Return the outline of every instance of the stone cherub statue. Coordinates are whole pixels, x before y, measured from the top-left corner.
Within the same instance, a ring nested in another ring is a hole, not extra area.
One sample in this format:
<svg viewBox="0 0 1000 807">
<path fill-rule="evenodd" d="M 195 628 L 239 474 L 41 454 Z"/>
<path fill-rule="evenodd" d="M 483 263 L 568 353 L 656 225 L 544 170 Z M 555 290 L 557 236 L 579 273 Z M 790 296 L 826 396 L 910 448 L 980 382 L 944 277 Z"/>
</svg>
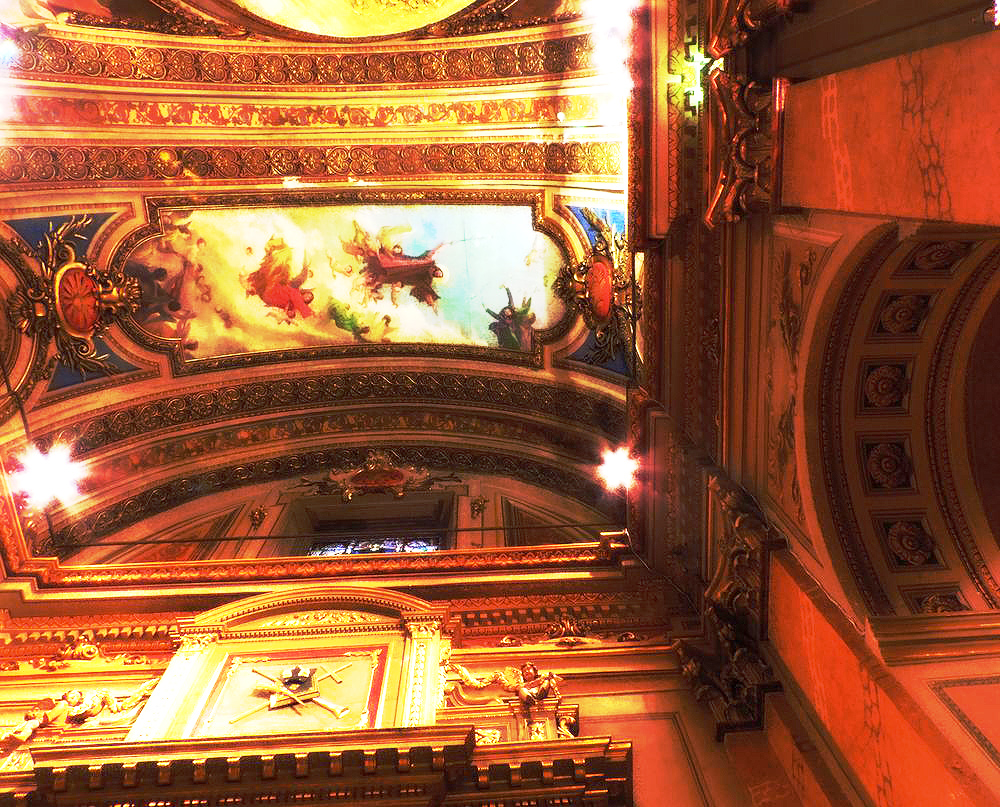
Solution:
<svg viewBox="0 0 1000 807">
<path fill-rule="evenodd" d="M 32 739 L 39 729 L 50 727 L 63 728 L 82 725 L 94 718 L 104 715 L 98 722 L 105 723 L 120 722 L 134 716 L 133 711 L 149 697 L 159 680 L 158 676 L 141 684 L 128 696 L 117 697 L 104 690 L 67 690 L 56 700 L 49 698 L 42 699 L 26 713 L 20 723 L 0 735 L 0 751 L 7 752 Z"/>
<path fill-rule="evenodd" d="M 519 674 L 520 682 L 514 690 L 524 706 L 533 706 L 539 701 L 551 697 L 562 698 L 557 683 L 562 679 L 551 671 L 540 672 L 534 663 L 526 662 L 520 667 Z"/>
<path fill-rule="evenodd" d="M 552 671 L 540 672 L 535 664 L 529 661 L 522 664 L 520 668 L 510 667 L 483 677 L 477 677 L 463 666 L 448 659 L 444 662 L 445 676 L 456 676 L 458 680 L 446 681 L 444 694 L 460 704 L 483 703 L 498 699 L 498 696 L 482 698 L 470 697 L 462 691 L 464 687 L 477 690 L 481 690 L 494 685 L 506 692 L 515 693 L 525 708 L 551 697 L 562 698 L 558 685 L 562 679 Z"/>
</svg>

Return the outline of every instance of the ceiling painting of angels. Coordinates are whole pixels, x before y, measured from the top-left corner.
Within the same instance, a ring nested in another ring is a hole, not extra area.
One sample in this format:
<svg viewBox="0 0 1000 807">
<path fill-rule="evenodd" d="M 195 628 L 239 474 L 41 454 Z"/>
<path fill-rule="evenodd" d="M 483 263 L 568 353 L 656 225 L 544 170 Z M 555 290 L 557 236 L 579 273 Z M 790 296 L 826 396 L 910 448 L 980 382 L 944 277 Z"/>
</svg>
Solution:
<svg viewBox="0 0 1000 807">
<path fill-rule="evenodd" d="M 359 343 L 455 344 L 523 351 L 532 349 L 533 331 L 553 326 L 564 314 L 564 305 L 550 290 L 564 259 L 553 239 L 533 229 L 530 206 L 464 205 L 335 205 L 279 208 L 201 208 L 160 211 L 161 234 L 140 244 L 126 259 L 125 272 L 140 282 L 143 304 L 135 316 L 139 325 L 155 336 L 179 339 L 185 360 L 245 353 Z"/>
</svg>

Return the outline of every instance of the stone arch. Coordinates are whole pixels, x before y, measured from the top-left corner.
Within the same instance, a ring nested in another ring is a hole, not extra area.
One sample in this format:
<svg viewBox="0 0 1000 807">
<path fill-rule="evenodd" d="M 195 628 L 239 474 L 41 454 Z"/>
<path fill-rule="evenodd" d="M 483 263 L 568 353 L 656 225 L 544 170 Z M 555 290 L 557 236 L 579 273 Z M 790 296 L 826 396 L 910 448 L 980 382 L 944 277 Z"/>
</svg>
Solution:
<svg viewBox="0 0 1000 807">
<path fill-rule="evenodd" d="M 995 231 L 926 224 L 900 237 L 892 224 L 873 231 L 834 272 L 834 279 L 820 304 L 809 344 L 802 383 L 803 410 L 797 428 L 802 439 L 801 471 L 815 535 L 820 536 L 840 582 L 856 610 L 869 616 L 993 608 L 1000 602 L 1000 586 L 992 571 L 1000 557 L 996 540 L 982 540 L 989 534 L 979 494 L 983 479 L 968 461 L 968 374 L 981 323 L 989 320 L 990 301 L 997 294 L 1000 242 Z"/>
</svg>

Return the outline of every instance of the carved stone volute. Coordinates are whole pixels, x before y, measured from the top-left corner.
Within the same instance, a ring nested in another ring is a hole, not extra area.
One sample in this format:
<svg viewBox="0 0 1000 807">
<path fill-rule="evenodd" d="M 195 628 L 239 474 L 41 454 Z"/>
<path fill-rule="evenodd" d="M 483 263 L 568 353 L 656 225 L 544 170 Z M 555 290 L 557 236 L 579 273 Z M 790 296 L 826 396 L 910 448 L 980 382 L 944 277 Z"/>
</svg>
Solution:
<svg viewBox="0 0 1000 807">
<path fill-rule="evenodd" d="M 787 79 L 776 79 L 773 86 L 766 86 L 716 67 L 709 75 L 710 94 L 714 102 L 708 124 L 710 174 L 713 182 L 704 219 L 707 226 L 714 227 L 723 222 L 733 222 L 755 213 L 773 212 L 776 207 L 773 200 L 777 195 L 776 179 L 780 174 L 780 125 Z"/>
<path fill-rule="evenodd" d="M 793 12 L 802 12 L 808 10 L 810 4 L 802 0 L 712 0 L 709 16 L 709 38 L 708 51 L 715 58 L 720 58 L 745 44 L 755 34 L 767 27 L 791 16 Z"/>
<path fill-rule="evenodd" d="M 781 689 L 773 671 L 761 653 L 760 644 L 766 637 L 766 622 L 769 554 L 786 545 L 785 539 L 776 532 L 749 494 L 719 471 L 708 480 L 709 501 L 720 517 L 713 522 L 717 561 L 716 571 L 705 593 L 703 616 L 704 635 L 699 641 L 679 640 L 674 643 L 682 673 L 692 687 L 696 698 L 712 710 L 719 740 L 727 731 L 757 728 L 762 726 L 764 694 Z"/>
</svg>

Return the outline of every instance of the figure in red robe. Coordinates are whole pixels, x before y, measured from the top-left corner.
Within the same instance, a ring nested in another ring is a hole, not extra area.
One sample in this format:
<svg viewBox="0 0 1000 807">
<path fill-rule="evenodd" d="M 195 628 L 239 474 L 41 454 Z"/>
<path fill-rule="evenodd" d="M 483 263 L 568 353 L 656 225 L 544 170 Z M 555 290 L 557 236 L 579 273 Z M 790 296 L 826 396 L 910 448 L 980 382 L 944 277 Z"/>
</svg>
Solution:
<svg viewBox="0 0 1000 807">
<path fill-rule="evenodd" d="M 281 237 L 273 236 L 265 245 L 265 253 L 257 270 L 253 272 L 246 278 L 247 296 L 257 295 L 267 306 L 282 310 L 286 317 L 286 321 L 294 320 L 297 314 L 305 318 L 314 315 L 310 305 L 314 298 L 312 290 L 300 288 L 312 273 L 308 267 L 308 262 L 304 259 L 301 271 L 292 277 L 292 250 Z"/>
</svg>

